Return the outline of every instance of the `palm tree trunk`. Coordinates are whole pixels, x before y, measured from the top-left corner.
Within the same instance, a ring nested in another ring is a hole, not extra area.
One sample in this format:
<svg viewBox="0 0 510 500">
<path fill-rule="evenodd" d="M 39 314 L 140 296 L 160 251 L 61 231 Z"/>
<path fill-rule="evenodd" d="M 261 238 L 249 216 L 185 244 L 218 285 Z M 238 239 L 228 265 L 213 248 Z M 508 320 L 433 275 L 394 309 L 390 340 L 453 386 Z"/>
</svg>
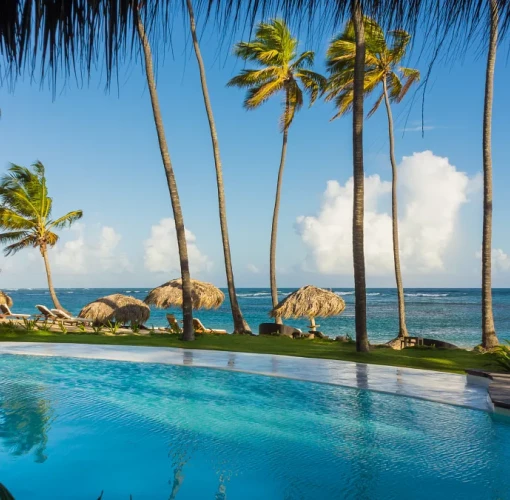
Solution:
<svg viewBox="0 0 510 500">
<path fill-rule="evenodd" d="M 492 306 L 491 270 L 492 235 L 492 165 L 491 132 L 494 74 L 497 48 L 498 28 L 498 11 L 497 0 L 490 0 L 490 38 L 486 72 L 485 94 L 483 128 L 483 160 L 484 182 L 483 217 L 482 267 L 482 347 L 486 349 L 492 348 L 498 345 L 498 341 L 495 330 Z"/>
<path fill-rule="evenodd" d="M 155 124 L 163 163 L 168 185 L 174 217 L 180 261 L 182 284 L 183 306 L 182 304 L 183 318 L 183 340 L 189 341 L 194 340 L 193 317 L 192 306 L 191 283 L 190 273 L 184 222 L 175 178 L 166 140 L 157 91 L 154 77 L 152 57 L 150 45 L 144 29 L 143 23 L 138 13 L 135 11 L 137 28 L 144 54 L 147 82 L 150 94 Z"/>
<path fill-rule="evenodd" d="M 276 279 L 276 256 L 277 236 L 281 189 L 285 164 L 288 135 L 288 124 L 284 125 L 280 165 L 279 167 L 276 192 L 272 223 L 270 247 L 270 283 L 272 302 L 274 308 L 278 303 L 278 293 Z M 285 118 L 288 116 L 290 106 L 288 94 L 287 93 L 286 98 Z M 275 320 L 275 324 L 282 324 L 282 318 L 276 315 Z M 287 123 L 286 118 L 284 123 Z"/>
<path fill-rule="evenodd" d="M 399 243 L 398 217 L 397 194 L 397 167 L 394 150 L 394 131 L 393 120 L 388 93 L 386 78 L 383 78 L 383 84 L 384 96 L 387 113 L 388 122 L 390 153 L 390 158 L 392 169 L 392 225 L 393 247 L 395 275 L 396 279 L 398 301 L 399 323 L 399 330 L 398 337 L 400 338 L 408 336 L 405 313 L 405 303 L 400 264 Z"/>
<path fill-rule="evenodd" d="M 353 93 L 353 177 L 354 181 L 353 198 L 353 258 L 355 293 L 355 314 L 356 348 L 357 352 L 369 352 L 366 318 L 366 291 L 364 245 L 364 176 L 363 153 L 364 86 L 365 58 L 365 38 L 362 8 L 359 0 L 351 0 L 353 25 L 354 25 L 356 46 Z"/>
<path fill-rule="evenodd" d="M 205 69 L 196 32 L 196 26 L 192 4 L 191 0 L 187 0 L 187 6 L 190 20 L 190 24 L 193 44 L 199 68 L 202 91 L 209 124 L 215 164 L 217 183 L 220 225 L 221 229 L 227 283 L 231 307 L 234 326 L 234 333 L 251 333 L 250 328 L 243 316 L 237 298 L 232 264 L 227 221 L 225 196 L 223 180 L 222 165 L 216 128 L 208 90 Z"/>
<path fill-rule="evenodd" d="M 53 283 L 50 265 L 47 253 L 47 248 L 44 244 L 40 246 L 40 251 L 44 261 L 47 278 L 50 295 L 54 304 L 55 308 L 59 309 L 65 312 L 67 312 L 62 306 L 59 301 L 56 294 Z"/>
</svg>

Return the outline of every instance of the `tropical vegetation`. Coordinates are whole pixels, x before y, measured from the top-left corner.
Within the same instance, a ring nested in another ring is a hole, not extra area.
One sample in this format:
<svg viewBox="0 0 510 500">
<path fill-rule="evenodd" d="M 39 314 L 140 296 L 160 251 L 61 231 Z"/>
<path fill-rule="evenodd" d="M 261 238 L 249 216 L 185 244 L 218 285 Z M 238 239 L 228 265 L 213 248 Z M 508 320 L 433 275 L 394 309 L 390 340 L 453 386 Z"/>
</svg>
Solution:
<svg viewBox="0 0 510 500">
<path fill-rule="evenodd" d="M 72 211 L 58 218 L 52 218 L 52 211 L 53 199 L 49 197 L 46 183 L 45 168 L 41 162 L 36 162 L 31 169 L 12 164 L 7 173 L 0 181 L 0 230 L 5 231 L 0 234 L 0 244 L 6 245 L 4 249 L 5 255 L 9 256 L 28 248 L 38 248 L 44 261 L 50 295 L 56 308 L 64 310 L 59 301 L 54 288 L 48 252 L 58 242 L 59 237 L 56 231 L 69 227 L 83 216 L 81 209 Z"/>
<path fill-rule="evenodd" d="M 364 91 L 365 97 L 382 85 L 382 91 L 369 113 L 368 117 L 373 115 L 384 100 L 388 121 L 390 164 L 392 169 L 392 233 L 395 275 L 397 288 L 399 319 L 399 339 L 408 335 L 405 316 L 405 303 L 400 261 L 397 192 L 397 165 L 394 146 L 394 129 L 391 102 L 401 102 L 413 84 L 420 80 L 420 72 L 416 69 L 398 66 L 406 54 L 411 37 L 405 30 L 392 30 L 386 35 L 375 20 L 365 17 L 364 22 L 365 44 L 365 68 Z M 356 42 L 353 22 L 349 21 L 344 31 L 332 40 L 327 52 L 327 67 L 330 74 L 327 91 L 326 100 L 334 100 L 337 111 L 335 119 L 352 110 L 354 94 L 354 69 L 356 54 Z"/>
<path fill-rule="evenodd" d="M 244 107 L 249 110 L 256 109 L 271 98 L 279 94 L 283 94 L 284 109 L 280 119 L 280 125 L 282 132 L 282 144 L 271 230 L 269 267 L 272 302 L 274 308 L 278 303 L 278 293 L 276 279 L 276 248 L 281 192 L 287 149 L 288 133 L 296 112 L 302 108 L 304 101 L 303 92 L 307 92 L 311 106 L 325 87 L 326 79 L 321 75 L 311 70 L 314 62 L 314 52 L 306 51 L 298 54 L 298 39 L 294 37 L 283 19 L 276 19 L 258 24 L 253 41 L 237 43 L 233 53 L 242 60 L 255 63 L 260 68 L 254 69 L 243 69 L 240 74 L 230 80 L 227 85 L 248 89 L 244 103 Z M 275 319 L 277 323 L 282 323 L 278 315 Z"/>
<path fill-rule="evenodd" d="M 247 109 L 255 109 L 275 95 L 283 95 L 284 109 L 281 117 L 282 141 L 270 242 L 270 282 L 273 306 L 278 302 L 276 279 L 276 249 L 282 180 L 286 157 L 289 128 L 307 93 L 311 104 L 326 90 L 328 100 L 335 100 L 338 117 L 352 110 L 353 191 L 353 260 L 355 291 L 356 349 L 362 352 L 369 350 L 366 314 L 366 277 L 364 253 L 364 162 L 363 137 L 365 97 L 382 84 L 382 92 L 369 113 L 373 114 L 384 100 L 387 114 L 390 156 L 393 177 L 392 206 L 394 262 L 398 294 L 400 338 L 407 335 L 398 239 L 397 177 L 391 104 L 400 101 L 419 78 L 418 70 L 399 66 L 411 39 L 410 30 L 425 22 L 429 30 L 435 60 L 445 47 L 463 47 L 482 32 L 488 45 L 483 122 L 483 162 L 484 184 L 482 261 L 482 348 L 491 349 L 498 345 L 492 309 L 491 279 L 492 227 L 492 165 L 491 130 L 495 65 L 497 46 L 510 21 L 510 4 L 496 0 L 470 0 L 452 3 L 448 9 L 437 9 L 437 2 L 430 0 L 365 0 L 325 3 L 319 0 L 299 1 L 287 1 L 285 15 L 292 20 L 307 20 L 311 29 L 316 11 L 324 21 L 316 28 L 322 32 L 343 20 L 347 21 L 346 30 L 332 41 L 328 53 L 329 81 L 312 69 L 315 56 L 312 51 L 298 52 L 298 41 L 284 19 L 274 19 L 257 24 L 253 41 L 236 43 L 235 54 L 246 62 L 256 64 L 256 68 L 244 69 L 227 84 L 248 89 L 244 104 Z M 109 0 L 90 2 L 75 0 L 66 3 L 66 9 L 54 9 L 51 3 L 34 0 L 15 0 L 0 7 L 3 28 L 0 32 L 0 52 L 4 58 L 4 73 L 13 81 L 29 67 L 32 71 L 40 63 L 42 79 L 49 73 L 54 90 L 57 78 L 82 70 L 89 74 L 101 56 L 105 57 L 106 77 L 109 84 L 117 62 L 135 52 L 132 47 L 139 47 L 143 60 L 162 160 L 175 221 L 182 279 L 183 339 L 193 340 L 191 285 L 184 221 L 173 167 L 165 134 L 156 86 L 149 34 L 162 42 L 156 46 L 165 47 L 174 10 L 174 2 L 113 2 Z M 44 259 L 51 296 L 56 307 L 61 308 L 53 286 L 47 251 L 58 241 L 56 230 L 69 226 L 83 215 L 79 210 L 57 219 L 51 219 L 51 200 L 48 196 L 43 165 L 36 163 L 33 172 L 14 165 L 2 180 L 0 218 L 1 229 L 0 242 L 6 245 L 5 252 L 11 254 L 29 246 L 38 247 Z M 186 0 L 194 49 L 199 68 L 203 97 L 209 124 L 216 174 L 220 220 L 227 281 L 236 332 L 249 331 L 237 301 L 227 224 L 226 206 L 220 150 L 197 32 L 192 0 Z M 259 13 L 272 14 L 281 4 L 273 0 L 251 3 L 210 0 L 196 4 L 198 14 L 212 18 L 226 31 L 243 19 L 251 22 Z M 382 27 L 400 27 L 385 34 Z M 427 80 L 433 67 L 433 60 L 428 67 Z M 146 33 L 143 18 L 149 27 Z"/>
</svg>

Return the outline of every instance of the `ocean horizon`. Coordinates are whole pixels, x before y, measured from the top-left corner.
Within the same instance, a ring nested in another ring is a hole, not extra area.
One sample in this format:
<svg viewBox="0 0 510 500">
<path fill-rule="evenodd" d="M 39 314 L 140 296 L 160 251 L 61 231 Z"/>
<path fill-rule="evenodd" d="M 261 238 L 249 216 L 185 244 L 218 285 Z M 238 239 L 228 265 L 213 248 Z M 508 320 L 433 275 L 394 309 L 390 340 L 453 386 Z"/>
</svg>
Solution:
<svg viewBox="0 0 510 500">
<path fill-rule="evenodd" d="M 476 288 L 406 288 L 405 293 L 408 331 L 413 335 L 447 341 L 462 347 L 473 347 L 481 342 L 481 290 Z M 397 301 L 396 288 L 368 288 L 367 293 L 367 317 L 369 340 L 374 343 L 385 342 L 395 337 L 398 331 Z M 82 307 L 97 298 L 116 293 L 126 294 L 143 300 L 151 288 L 147 287 L 110 287 L 106 288 L 57 288 L 57 294 L 63 306 L 73 314 L 78 314 Z M 252 330 L 257 333 L 259 323 L 271 321 L 268 315 L 271 305 L 271 297 L 269 288 L 244 287 L 236 289 L 241 309 Z M 319 329 L 329 336 L 346 335 L 354 336 L 354 288 L 340 287 L 330 289 L 343 297 L 346 303 L 346 309 L 340 316 L 332 318 L 318 318 Z M 37 312 L 35 306 L 41 304 L 52 307 L 49 291 L 44 288 L 3 288 L 14 300 L 13 312 L 32 314 Z M 494 288 L 493 293 L 493 302 L 496 330 L 500 340 L 510 340 L 510 288 Z M 225 303 L 216 310 L 199 310 L 194 313 L 206 326 L 233 331 L 227 290 L 222 288 L 226 296 Z M 151 308 L 151 316 L 146 325 L 158 327 L 166 325 L 165 313 L 171 312 L 179 316 L 181 311 L 177 308 L 166 310 Z M 287 319 L 285 323 L 306 330 L 308 319 Z M 279 288 L 279 298 L 283 298 L 296 288 Z"/>
</svg>

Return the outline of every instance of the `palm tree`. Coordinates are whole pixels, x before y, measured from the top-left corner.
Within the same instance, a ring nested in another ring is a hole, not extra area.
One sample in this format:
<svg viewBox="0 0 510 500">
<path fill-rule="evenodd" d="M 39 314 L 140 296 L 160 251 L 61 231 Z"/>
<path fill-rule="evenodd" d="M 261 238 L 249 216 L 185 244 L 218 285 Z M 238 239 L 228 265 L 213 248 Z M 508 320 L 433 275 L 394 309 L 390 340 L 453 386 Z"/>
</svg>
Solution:
<svg viewBox="0 0 510 500">
<path fill-rule="evenodd" d="M 277 306 L 278 300 L 276 277 L 276 251 L 278 220 L 282 181 L 286 155 L 289 128 L 296 113 L 303 106 L 303 90 L 308 93 L 311 106 L 325 86 L 327 79 L 309 69 L 314 63 L 314 52 L 308 50 L 297 55 L 298 39 L 293 37 L 288 27 L 283 20 L 276 19 L 266 23 L 260 23 L 257 27 L 254 41 L 237 43 L 234 54 L 244 60 L 256 63 L 261 69 L 246 69 L 228 82 L 228 86 L 234 86 L 248 89 L 244 104 L 245 108 L 249 110 L 257 108 L 273 96 L 282 93 L 285 106 L 280 121 L 283 137 L 272 224 L 270 250 L 270 282 L 273 307 Z M 277 317 L 276 322 L 281 324 L 281 318 Z"/>
<path fill-rule="evenodd" d="M 194 49 L 199 68 L 203 97 L 209 124 L 216 172 L 218 197 L 220 225 L 221 230 L 226 274 L 229 295 L 234 326 L 234 333 L 246 333 L 250 332 L 250 328 L 243 316 L 237 299 L 232 264 L 227 220 L 225 194 L 223 180 L 223 176 L 219 145 L 212 107 L 210 100 L 207 84 L 205 68 L 196 31 L 196 25 L 192 2 L 191 0 L 187 0 L 187 5 L 190 21 L 190 26 Z"/>
<path fill-rule="evenodd" d="M 363 151 L 363 122 L 365 55 L 366 49 L 363 16 L 360 0 L 351 0 L 351 17 L 354 29 L 355 39 L 355 57 L 353 71 L 353 259 L 355 294 L 355 316 L 356 348 L 357 352 L 369 352 L 366 316 L 366 286 L 364 248 L 364 174 Z"/>
<path fill-rule="evenodd" d="M 364 17 L 364 28 L 366 39 L 364 90 L 365 95 L 372 92 L 382 84 L 382 92 L 367 117 L 372 116 L 384 100 L 387 114 L 391 165 L 392 169 L 392 226 L 394 265 L 397 288 L 399 317 L 399 339 L 408 335 L 405 316 L 405 304 L 400 265 L 397 196 L 397 168 L 394 149 L 394 131 L 391 102 L 400 102 L 414 83 L 420 80 L 420 72 L 415 69 L 397 66 L 405 55 L 411 36 L 405 30 L 395 30 L 388 33 L 390 40 L 386 39 L 384 32 L 375 20 Z M 338 111 L 334 118 L 341 116 L 352 109 L 353 101 L 353 79 L 356 49 L 354 28 L 352 21 L 347 24 L 345 31 L 331 42 L 327 55 L 327 64 L 330 75 L 326 100 L 334 100 Z"/>
<path fill-rule="evenodd" d="M 490 30 L 489 47 L 487 59 L 484 107 L 483 130 L 483 161 L 484 183 L 483 212 L 482 272 L 482 347 L 488 349 L 496 347 L 499 343 L 496 335 L 492 307 L 491 270 L 492 235 L 492 160 L 491 137 L 493 94 L 494 76 L 498 37 L 498 25 L 499 21 L 497 0 L 490 0 Z"/>
<path fill-rule="evenodd" d="M 64 310 L 57 297 L 53 284 L 48 254 L 48 249 L 54 246 L 60 238 L 54 231 L 69 227 L 83 215 L 81 210 L 73 211 L 56 219 L 51 219 L 52 205 L 52 199 L 48 195 L 44 166 L 40 161 L 32 165 L 33 171 L 27 168 L 12 164 L 7 175 L 3 176 L 0 182 L 0 229 L 7 232 L 0 233 L 0 244 L 7 244 L 4 250 L 5 255 L 12 255 L 23 249 L 30 247 L 39 248 L 44 261 L 51 298 L 56 308 Z"/>
<path fill-rule="evenodd" d="M 194 340 L 194 336 L 191 285 L 191 281 L 184 222 L 176 181 L 166 139 L 153 70 L 152 54 L 148 38 L 139 12 L 135 9 L 134 13 L 137 30 L 143 50 L 146 77 L 150 95 L 154 120 L 158 138 L 161 155 L 166 177 L 174 216 L 181 271 L 183 303 L 182 307 L 183 315 L 183 340 L 189 341 Z"/>
</svg>

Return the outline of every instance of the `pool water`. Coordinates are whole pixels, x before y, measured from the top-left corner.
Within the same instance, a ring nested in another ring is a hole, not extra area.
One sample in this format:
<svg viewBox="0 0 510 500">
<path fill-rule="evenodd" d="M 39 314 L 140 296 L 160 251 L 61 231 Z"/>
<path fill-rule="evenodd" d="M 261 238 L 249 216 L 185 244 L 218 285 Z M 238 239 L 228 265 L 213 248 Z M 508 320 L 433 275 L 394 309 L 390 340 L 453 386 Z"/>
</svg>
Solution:
<svg viewBox="0 0 510 500">
<path fill-rule="evenodd" d="M 510 499 L 510 421 L 481 411 L 348 388 L 202 368 L 111 361 L 4 355 L 0 357 L 0 480 L 17 499 L 97 499 L 103 491 L 103 499 L 209 499 L 213 500 L 254 499 Z"/>
</svg>

